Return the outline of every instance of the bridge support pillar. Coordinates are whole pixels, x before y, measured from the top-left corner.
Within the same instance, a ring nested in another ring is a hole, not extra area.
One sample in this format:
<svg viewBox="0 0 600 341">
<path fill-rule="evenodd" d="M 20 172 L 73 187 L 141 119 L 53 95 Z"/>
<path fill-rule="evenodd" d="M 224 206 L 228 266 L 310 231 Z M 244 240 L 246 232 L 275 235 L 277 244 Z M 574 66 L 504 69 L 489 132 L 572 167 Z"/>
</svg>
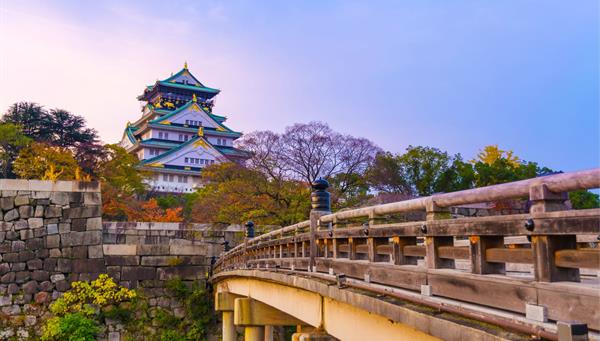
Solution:
<svg viewBox="0 0 600 341">
<path fill-rule="evenodd" d="M 262 326 L 245 326 L 244 329 L 244 340 L 247 341 L 265 341 L 265 328 Z"/>
<path fill-rule="evenodd" d="M 237 335 L 236 328 L 234 322 L 234 299 L 242 296 L 233 294 L 226 292 L 218 292 L 215 296 L 215 311 L 222 311 L 222 329 L 223 341 L 237 341 Z"/>
<path fill-rule="evenodd" d="M 308 332 L 294 333 L 292 336 L 292 341 L 333 341 L 338 340 L 333 337 L 325 333 L 316 331 L 318 332 Z"/>
</svg>

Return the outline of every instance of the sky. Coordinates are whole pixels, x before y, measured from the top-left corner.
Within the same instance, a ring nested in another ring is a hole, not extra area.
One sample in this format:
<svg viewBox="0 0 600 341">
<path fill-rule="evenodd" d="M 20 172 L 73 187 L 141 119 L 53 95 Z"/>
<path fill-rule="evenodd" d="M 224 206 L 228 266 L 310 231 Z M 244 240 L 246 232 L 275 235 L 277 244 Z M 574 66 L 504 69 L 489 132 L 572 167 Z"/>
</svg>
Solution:
<svg viewBox="0 0 600 341">
<path fill-rule="evenodd" d="M 336 131 L 370 139 L 384 149 L 398 154 L 411 145 L 433 146 L 471 160 L 484 145 L 497 144 L 523 158 L 557 170 L 572 171 L 600 166 L 599 78 L 600 10 L 597 0 L 564 1 L 518 0 L 492 1 L 333 1 L 329 0 L 313 1 L 58 1 L 0 0 L 0 113 L 17 101 L 31 101 L 84 116 L 106 143 L 117 143 L 127 122 L 139 119 L 141 106 L 136 99 L 146 86 L 181 69 L 186 60 L 192 73 L 207 86 L 222 89 L 216 100 L 215 113 L 228 116 L 228 126 L 237 131 L 271 130 L 281 132 L 294 122 L 325 121 Z"/>
</svg>

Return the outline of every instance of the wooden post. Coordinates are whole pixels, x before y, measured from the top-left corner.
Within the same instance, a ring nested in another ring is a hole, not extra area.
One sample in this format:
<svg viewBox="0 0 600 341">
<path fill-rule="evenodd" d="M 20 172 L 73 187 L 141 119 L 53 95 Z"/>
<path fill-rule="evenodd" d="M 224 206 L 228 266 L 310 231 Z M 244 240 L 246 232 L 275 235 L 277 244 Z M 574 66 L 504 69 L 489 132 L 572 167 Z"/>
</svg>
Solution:
<svg viewBox="0 0 600 341">
<path fill-rule="evenodd" d="M 471 272 L 475 274 L 505 274 L 505 263 L 491 263 L 486 261 L 486 250 L 492 248 L 504 248 L 504 236 L 469 236 L 469 246 L 471 266 Z"/>
<path fill-rule="evenodd" d="M 531 238 L 534 263 L 534 270 L 535 280 L 543 282 L 570 281 L 580 282 L 579 269 L 573 268 L 562 268 L 556 266 L 556 252 L 565 249 L 576 249 L 577 245 L 576 240 L 576 235 L 535 235 L 535 221 L 531 221 L 528 228 L 533 232 Z M 529 212 L 535 217 L 535 213 L 540 213 L 565 210 L 569 208 L 564 204 L 568 197 L 568 193 L 557 193 L 551 192 L 545 184 L 530 187 L 529 194 L 532 205 Z"/>
<path fill-rule="evenodd" d="M 393 237 L 392 248 L 392 258 L 391 260 L 393 264 L 398 265 L 416 265 L 418 260 L 414 257 L 404 256 L 404 246 L 411 245 L 417 245 L 417 237 Z"/>
<path fill-rule="evenodd" d="M 425 256 L 427 267 L 432 269 L 443 268 L 454 268 L 455 266 L 454 259 L 444 259 L 439 257 L 438 247 L 443 246 L 453 246 L 454 242 L 454 238 L 451 236 L 426 236 L 425 238 L 426 258 Z M 436 220 L 447 219 L 451 217 L 449 209 L 440 207 L 435 204 L 434 200 L 430 198 L 426 203 L 426 221 L 432 221 Z M 426 225 L 424 229 L 427 229 Z"/>
</svg>

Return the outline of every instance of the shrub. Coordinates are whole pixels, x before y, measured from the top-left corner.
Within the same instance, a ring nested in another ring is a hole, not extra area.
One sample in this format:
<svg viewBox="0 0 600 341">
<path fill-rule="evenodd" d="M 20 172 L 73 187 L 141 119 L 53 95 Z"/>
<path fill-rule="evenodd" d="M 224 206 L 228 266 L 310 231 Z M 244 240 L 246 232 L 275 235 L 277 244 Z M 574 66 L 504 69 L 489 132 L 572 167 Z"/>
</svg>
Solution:
<svg viewBox="0 0 600 341">
<path fill-rule="evenodd" d="M 96 322 L 80 313 L 69 313 L 61 317 L 54 317 L 48 320 L 43 329 L 42 340 L 47 341 L 93 341 L 100 330 Z"/>
<path fill-rule="evenodd" d="M 51 304 L 50 311 L 54 314 L 59 316 L 69 313 L 81 313 L 86 316 L 90 316 L 94 314 L 98 308 L 107 306 L 130 300 L 136 297 L 136 292 L 116 284 L 111 277 L 106 274 L 100 274 L 98 278 L 92 282 L 78 281 L 71 284 L 72 288 L 61 297 Z"/>
</svg>

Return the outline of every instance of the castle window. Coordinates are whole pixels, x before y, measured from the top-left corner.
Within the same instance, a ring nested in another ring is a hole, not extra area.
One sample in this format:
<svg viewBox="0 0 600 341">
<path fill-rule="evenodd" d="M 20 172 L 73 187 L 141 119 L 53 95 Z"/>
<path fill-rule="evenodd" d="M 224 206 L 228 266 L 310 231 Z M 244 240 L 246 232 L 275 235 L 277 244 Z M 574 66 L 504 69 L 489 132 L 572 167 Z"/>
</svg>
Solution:
<svg viewBox="0 0 600 341">
<path fill-rule="evenodd" d="M 169 175 L 169 182 L 174 182 L 174 175 L 170 174 L 172 175 Z"/>
<path fill-rule="evenodd" d="M 188 141 L 189 136 L 188 135 L 184 135 L 184 141 Z"/>
<path fill-rule="evenodd" d="M 167 139 L 168 139 L 168 134 L 166 131 L 164 134 L 164 138 Z"/>
<path fill-rule="evenodd" d="M 163 132 L 159 132 L 158 134 L 158 138 L 161 139 L 163 139 Z"/>
<path fill-rule="evenodd" d="M 187 163 L 188 163 L 188 158 L 186 157 L 184 162 Z"/>
<path fill-rule="evenodd" d="M 167 174 L 163 174 L 163 181 L 168 181 L 168 175 Z"/>
</svg>

